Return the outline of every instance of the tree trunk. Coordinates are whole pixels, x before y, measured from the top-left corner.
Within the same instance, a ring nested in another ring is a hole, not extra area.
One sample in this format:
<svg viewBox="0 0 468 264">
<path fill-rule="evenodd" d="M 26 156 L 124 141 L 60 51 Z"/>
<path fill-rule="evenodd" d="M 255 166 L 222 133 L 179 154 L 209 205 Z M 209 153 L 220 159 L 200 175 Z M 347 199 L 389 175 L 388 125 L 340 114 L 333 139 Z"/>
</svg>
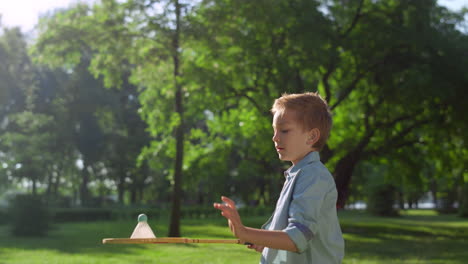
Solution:
<svg viewBox="0 0 468 264">
<path fill-rule="evenodd" d="M 179 116 L 180 122 L 175 131 L 176 143 L 176 153 L 174 175 L 174 182 L 172 196 L 172 207 L 169 233 L 169 237 L 180 237 L 180 228 L 181 202 L 182 170 L 184 151 L 184 126 L 182 94 L 182 90 L 178 80 L 180 74 L 179 69 L 179 45 L 180 23 L 180 18 L 181 8 L 178 0 L 175 1 L 176 28 L 174 33 L 173 44 L 174 79 L 175 89 L 176 89 L 175 100 L 175 109 Z"/>
<path fill-rule="evenodd" d="M 320 158 L 322 163 L 325 164 L 326 164 L 329 159 L 333 156 L 333 152 L 329 147 L 327 143 L 320 152 Z"/>
<path fill-rule="evenodd" d="M 118 203 L 121 205 L 125 204 L 124 203 L 124 199 L 125 181 L 125 172 L 120 163 L 118 166 L 118 168 L 119 178 L 117 186 L 118 196 Z"/>
<path fill-rule="evenodd" d="M 46 197 L 46 203 L 48 204 L 50 200 L 52 195 L 53 181 L 53 173 L 54 172 L 50 171 L 47 178 L 47 182 Z"/>
<path fill-rule="evenodd" d="M 52 193 L 54 198 L 58 198 L 58 192 L 60 181 L 61 175 L 63 172 L 63 167 L 60 162 L 57 172 L 57 176 L 56 176 L 53 184 Z"/>
<path fill-rule="evenodd" d="M 81 204 L 82 206 L 86 206 L 89 205 L 89 193 L 88 186 L 89 178 L 88 163 L 85 158 L 83 161 L 82 177 L 82 181 L 80 187 L 80 198 Z"/>
<path fill-rule="evenodd" d="M 352 151 L 345 156 L 340 160 L 338 162 L 335 167 L 334 176 L 337 189 L 338 193 L 337 208 L 344 208 L 346 200 L 348 196 L 349 186 L 351 182 L 351 178 L 355 167 L 359 161 L 361 157 L 360 156 L 360 151 Z"/>
<path fill-rule="evenodd" d="M 433 177 L 431 180 L 430 186 L 430 190 L 432 194 L 432 195 L 434 206 L 436 209 L 439 208 L 439 203 L 437 193 L 437 183 L 435 179 Z"/>
<path fill-rule="evenodd" d="M 37 181 L 35 177 L 33 177 L 32 182 L 32 195 L 35 196 L 37 195 Z"/>
<path fill-rule="evenodd" d="M 405 201 L 403 192 L 400 189 L 398 192 L 398 200 L 399 208 L 402 210 L 406 209 L 405 208 Z M 409 198 L 408 201 L 409 205 L 411 202 L 411 201 Z M 411 206 L 410 207 L 411 209 Z"/>
<path fill-rule="evenodd" d="M 137 189 L 137 202 L 142 203 L 143 203 L 143 195 L 144 187 L 143 185 L 139 185 Z"/>
<path fill-rule="evenodd" d="M 137 189 L 135 185 L 137 184 L 133 184 L 131 187 L 130 194 L 130 204 L 134 205 L 135 203 L 136 205 L 137 199 Z"/>
</svg>

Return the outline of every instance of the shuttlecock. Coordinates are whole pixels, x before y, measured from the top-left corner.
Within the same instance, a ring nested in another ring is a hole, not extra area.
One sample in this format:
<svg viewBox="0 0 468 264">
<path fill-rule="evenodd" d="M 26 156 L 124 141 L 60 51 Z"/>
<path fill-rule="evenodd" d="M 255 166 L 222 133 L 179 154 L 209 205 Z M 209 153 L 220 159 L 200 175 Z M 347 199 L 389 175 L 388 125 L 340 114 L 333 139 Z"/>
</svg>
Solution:
<svg viewBox="0 0 468 264">
<path fill-rule="evenodd" d="M 156 238 L 156 237 L 151 228 L 148 224 L 147 221 L 147 216 L 144 214 L 140 214 L 138 217 L 138 223 L 133 232 L 130 238 Z"/>
</svg>

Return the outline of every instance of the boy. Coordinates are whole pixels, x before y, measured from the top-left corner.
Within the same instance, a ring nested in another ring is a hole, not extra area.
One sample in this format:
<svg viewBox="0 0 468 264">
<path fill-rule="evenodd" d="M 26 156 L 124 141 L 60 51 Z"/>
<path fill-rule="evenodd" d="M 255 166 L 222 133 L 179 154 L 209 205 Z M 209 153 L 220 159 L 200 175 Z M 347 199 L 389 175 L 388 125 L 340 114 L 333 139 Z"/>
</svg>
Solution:
<svg viewBox="0 0 468 264">
<path fill-rule="evenodd" d="M 234 235 L 242 241 L 251 243 L 250 248 L 263 253 L 260 263 L 288 263 L 292 264 L 307 263 L 325 264 L 330 263 L 340 263 L 344 255 L 344 243 L 336 212 L 337 192 L 333 178 L 327 169 L 320 161 L 318 151 L 326 144 L 331 128 L 331 116 L 326 102 L 316 93 L 306 93 L 302 94 L 285 94 L 274 102 L 272 109 L 274 134 L 272 139 L 280 159 L 292 162 L 292 166 L 285 173 L 286 179 L 273 215 L 261 229 L 257 229 L 244 226 L 233 201 L 226 197 L 222 196 L 223 204 L 215 203 L 214 207 L 222 211 L 222 215 L 228 219 L 229 226 Z"/>
</svg>

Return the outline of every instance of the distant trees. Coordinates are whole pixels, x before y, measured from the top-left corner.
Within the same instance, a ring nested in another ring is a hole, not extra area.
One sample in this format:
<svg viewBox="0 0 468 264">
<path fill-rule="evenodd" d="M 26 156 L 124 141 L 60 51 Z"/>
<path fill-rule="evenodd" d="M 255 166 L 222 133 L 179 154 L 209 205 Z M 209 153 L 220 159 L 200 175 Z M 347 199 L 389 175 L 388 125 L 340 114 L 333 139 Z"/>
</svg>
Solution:
<svg viewBox="0 0 468 264">
<path fill-rule="evenodd" d="M 104 90 L 102 81 L 94 78 L 88 70 L 89 60 L 86 56 L 72 68 L 68 65 L 52 69 L 32 62 L 26 50 L 26 42 L 18 29 L 5 29 L 5 33 L 0 38 L 6 43 L 13 43 L 12 37 L 18 37 L 16 47 L 24 46 L 23 55 L 28 66 L 26 75 L 29 81 L 23 84 L 17 75 L 23 73 L 13 68 L 14 64 L 7 61 L 8 66 L 2 73 L 6 80 L 12 83 L 2 82 L 4 106 L 1 118 L 1 145 L 2 181 L 5 185 L 21 183 L 25 179 L 31 180 L 32 193 L 36 193 L 39 185 L 50 202 L 66 206 L 72 202 L 86 206 L 98 206 L 104 204 L 105 197 L 112 194 L 112 185 L 109 181 L 116 184 L 118 201 L 123 205 L 125 192 L 132 192 L 132 202 L 136 203 L 144 199 L 141 193 L 145 187 L 144 182 L 150 176 L 145 164 L 137 168 L 137 158 L 142 147 L 149 142 L 145 124 L 140 118 L 137 110 L 140 106 L 136 89 L 129 84 L 119 91 Z M 18 58 L 21 54 L 5 48 L 5 57 Z M 70 196 L 72 201 L 63 201 L 62 196 Z M 84 51 L 88 46 L 80 46 Z M 16 31 L 16 36 L 10 33 Z M 7 69 L 13 69 L 11 74 Z"/>
<path fill-rule="evenodd" d="M 17 29 L 4 29 L 0 39 L 0 56 L 3 63 L 0 70 L 1 81 L 0 88 L 1 93 L 0 120 L 0 140 L 2 163 L 4 174 L 2 182 L 7 185 L 14 181 L 26 180 L 30 183 L 32 195 L 37 195 L 37 185 L 45 180 L 46 171 L 50 169 L 49 165 L 54 153 L 50 152 L 55 136 L 53 132 L 53 117 L 45 113 L 41 113 L 37 104 L 39 99 L 38 69 L 31 61 L 27 53 L 27 47 L 22 33 Z"/>
<path fill-rule="evenodd" d="M 141 93 L 141 98 L 134 97 L 134 100 L 140 99 L 143 104 L 141 114 L 148 124 L 151 135 L 157 138 L 142 154 L 151 152 L 159 156 L 171 158 L 173 167 L 170 174 L 173 189 L 172 196 L 172 217 L 170 231 L 170 236 L 180 236 L 179 226 L 185 137 L 185 106 L 184 99 L 188 95 L 187 90 L 182 87 L 184 83 L 182 73 L 183 64 L 180 53 L 184 27 L 183 17 L 189 5 L 176 1 L 130 1 L 121 4 L 117 1 L 103 1 L 101 6 L 90 7 L 78 4 L 75 9 L 64 13 L 62 17 L 56 15 L 42 25 L 48 33 L 41 36 L 36 46 L 39 53 L 48 54 L 41 60 L 57 67 L 68 63 L 73 65 L 90 55 L 90 70 L 96 77 L 101 75 L 107 87 L 120 89 L 124 86 L 135 85 Z M 62 57 L 64 49 L 76 55 L 75 57 Z M 121 163 L 116 165 L 122 173 L 128 172 L 128 168 L 122 167 Z M 68 37 L 70 29 L 77 33 L 74 37 Z M 86 43 L 78 46 L 74 43 Z M 57 48 L 50 49 L 51 45 Z M 121 193 L 119 187 L 119 198 Z"/>
</svg>

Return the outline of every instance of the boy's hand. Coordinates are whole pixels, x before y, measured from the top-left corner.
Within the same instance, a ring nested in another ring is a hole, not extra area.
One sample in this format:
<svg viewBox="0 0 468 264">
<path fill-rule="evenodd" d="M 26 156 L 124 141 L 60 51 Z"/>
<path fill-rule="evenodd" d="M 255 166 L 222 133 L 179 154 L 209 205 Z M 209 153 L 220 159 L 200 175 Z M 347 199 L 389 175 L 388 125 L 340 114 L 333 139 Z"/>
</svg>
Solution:
<svg viewBox="0 0 468 264">
<path fill-rule="evenodd" d="M 242 239 L 243 235 L 245 231 L 245 228 L 241 221 L 241 219 L 236 208 L 235 202 L 230 199 L 227 197 L 222 196 L 221 199 L 224 203 L 223 204 L 219 203 L 214 203 L 214 208 L 215 208 L 222 211 L 221 214 L 226 218 L 227 218 L 229 226 L 233 234 L 243 242 Z"/>
<path fill-rule="evenodd" d="M 254 244 L 246 246 L 250 249 L 252 249 L 256 251 L 261 253 L 263 251 L 264 247 L 264 246 L 253 245 Z"/>
</svg>

